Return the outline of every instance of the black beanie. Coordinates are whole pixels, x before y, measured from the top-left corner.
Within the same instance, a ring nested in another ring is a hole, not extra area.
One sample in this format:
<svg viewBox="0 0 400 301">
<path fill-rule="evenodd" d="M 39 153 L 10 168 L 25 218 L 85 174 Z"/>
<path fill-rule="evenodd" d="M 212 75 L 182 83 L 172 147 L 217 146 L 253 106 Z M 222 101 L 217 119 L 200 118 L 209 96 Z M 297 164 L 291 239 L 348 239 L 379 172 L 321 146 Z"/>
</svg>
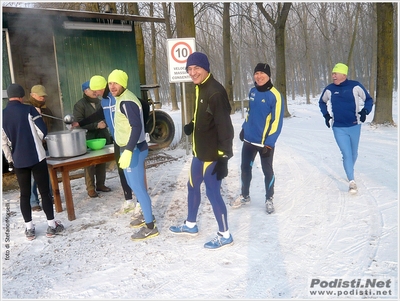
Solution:
<svg viewBox="0 0 400 301">
<path fill-rule="evenodd" d="M 25 91 L 22 86 L 18 85 L 20 84 L 13 83 L 12 85 L 11 83 L 7 89 L 7 97 L 10 98 L 21 98 L 25 96 Z"/>
<path fill-rule="evenodd" d="M 258 63 L 254 70 L 254 74 L 255 73 L 258 71 L 259 71 L 266 73 L 270 78 L 271 76 L 270 66 L 268 64 L 264 63 Z"/>
</svg>

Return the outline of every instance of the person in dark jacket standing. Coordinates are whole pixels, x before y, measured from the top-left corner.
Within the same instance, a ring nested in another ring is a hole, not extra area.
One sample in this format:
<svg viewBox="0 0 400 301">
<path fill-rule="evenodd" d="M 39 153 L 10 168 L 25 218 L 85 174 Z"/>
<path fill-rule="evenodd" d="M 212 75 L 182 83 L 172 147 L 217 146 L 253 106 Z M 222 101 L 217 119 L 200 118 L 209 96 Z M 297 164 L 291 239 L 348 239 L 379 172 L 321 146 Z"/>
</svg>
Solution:
<svg viewBox="0 0 400 301">
<path fill-rule="evenodd" d="M 46 158 L 46 154 L 43 144 L 43 140 L 47 133 L 47 128 L 41 116 L 34 106 L 22 104 L 25 93 L 23 87 L 18 84 L 11 84 L 7 89 L 7 93 L 9 100 L 5 109 L 3 109 L 3 117 L 2 148 L 7 158 L 11 157 L 13 161 L 8 164 L 13 166 L 20 189 L 20 207 L 22 215 L 24 219 L 26 228 L 25 233 L 27 239 L 32 240 L 36 238 L 35 230 L 32 219 L 32 214 L 30 202 L 31 188 L 31 177 L 32 173 L 37 184 L 42 200 L 43 209 L 47 219 L 48 226 L 46 236 L 50 238 L 54 237 L 64 230 L 64 226 L 58 221 L 54 221 L 54 212 L 49 183 L 49 175 Z"/>
<path fill-rule="evenodd" d="M 196 94 L 194 117 L 190 123 L 184 126 L 185 135 L 192 134 L 193 154 L 188 185 L 188 213 L 186 221 L 182 225 L 169 227 L 170 231 L 177 234 L 198 235 L 196 220 L 201 200 L 200 185 L 204 181 L 206 188 L 206 194 L 212 206 L 219 230 L 215 238 L 205 244 L 204 247 L 208 249 L 214 249 L 233 244 L 233 238 L 229 231 L 226 205 L 220 193 L 222 179 L 228 175 L 228 160 L 233 156 L 232 147 L 234 132 L 230 116 L 231 108 L 225 88 L 216 80 L 210 72 L 210 65 L 206 55 L 199 52 L 194 52 L 187 58 L 186 70 L 195 84 Z"/>
<path fill-rule="evenodd" d="M 73 127 L 84 126 L 103 120 L 105 120 L 110 133 L 113 138 L 115 161 L 118 163 L 120 156 L 120 150 L 118 144 L 115 143 L 115 121 L 114 121 L 116 101 L 114 96 L 110 92 L 107 81 L 103 76 L 95 75 L 90 78 L 89 87 L 94 93 L 94 97 L 102 97 L 101 102 L 101 108 L 91 115 L 79 121 L 72 124 Z M 118 172 L 125 199 L 123 206 L 119 212 L 127 213 L 135 210 L 135 216 L 139 214 L 141 210 L 140 207 L 140 203 L 136 203 L 133 199 L 132 191 L 128 184 L 123 170 L 122 170 L 117 163 Z"/>
<path fill-rule="evenodd" d="M 97 191 L 109 192 L 111 189 L 105 185 L 106 175 L 106 163 L 96 164 L 85 168 L 85 176 L 86 188 L 89 196 L 93 198 L 98 196 Z M 82 84 L 83 97 L 74 105 L 73 114 L 77 122 L 91 115 L 101 108 L 100 99 L 97 98 L 94 93 L 89 87 L 89 81 Z M 106 144 L 112 144 L 112 139 L 110 133 L 104 120 L 101 120 L 81 127 L 87 130 L 86 137 L 87 140 L 91 139 L 104 138 L 106 139 Z"/>
<path fill-rule="evenodd" d="M 329 84 L 323 91 L 320 98 L 319 103 L 320 110 L 325 119 L 325 123 L 328 128 L 332 127 L 334 137 L 343 157 L 343 165 L 349 184 L 349 193 L 355 193 L 358 191 L 354 175 L 354 168 L 358 155 L 358 149 L 361 131 L 361 123 L 365 122 L 367 115 L 371 112 L 373 105 L 373 100 L 362 84 L 357 81 L 347 79 L 348 66 L 342 63 L 337 63 L 332 70 L 332 75 L 333 83 Z"/>
<path fill-rule="evenodd" d="M 42 117 L 46 125 L 48 133 L 52 131 L 53 118 L 47 116 L 52 116 L 53 116 L 51 109 L 47 107 L 46 102 L 47 95 L 45 87 L 42 85 L 35 85 L 31 87 L 31 91 L 29 99 L 25 104 L 33 105 L 40 114 L 45 114 L 46 116 L 42 115 Z M 40 211 L 42 210 L 38 196 L 37 187 L 32 175 L 32 189 L 30 201 L 32 209 L 32 211 Z M 44 147 L 47 152 L 47 145 L 44 139 Z M 50 188 L 51 194 L 52 192 Z"/>
<path fill-rule="evenodd" d="M 275 211 L 273 203 L 275 178 L 273 167 L 273 160 L 275 149 L 275 144 L 280 134 L 282 129 L 284 110 L 284 100 L 282 95 L 273 85 L 271 81 L 271 73 L 270 66 L 265 63 L 258 63 L 254 70 L 254 74 L 255 86 L 249 91 L 249 110 L 239 135 L 240 140 L 243 141 L 241 163 L 241 180 L 242 184 L 240 197 L 229 204 L 234 208 L 238 208 L 245 204 L 249 204 L 251 199 L 249 193 L 250 185 L 252 177 L 252 169 L 255 157 L 259 153 L 264 176 L 265 192 L 265 203 L 266 211 L 269 215 Z"/>
</svg>

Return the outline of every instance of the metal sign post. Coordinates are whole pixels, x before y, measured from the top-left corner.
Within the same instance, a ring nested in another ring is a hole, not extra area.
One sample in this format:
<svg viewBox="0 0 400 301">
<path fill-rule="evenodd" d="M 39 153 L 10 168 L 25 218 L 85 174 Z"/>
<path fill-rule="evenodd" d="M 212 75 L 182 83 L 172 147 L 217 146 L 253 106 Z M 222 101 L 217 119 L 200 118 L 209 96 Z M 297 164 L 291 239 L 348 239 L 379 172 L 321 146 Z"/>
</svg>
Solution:
<svg viewBox="0 0 400 301">
<path fill-rule="evenodd" d="M 183 125 L 187 125 L 186 110 L 187 106 L 186 103 L 185 82 L 190 82 L 192 81 L 189 75 L 186 71 L 186 64 L 188 56 L 194 52 L 195 52 L 195 38 L 180 38 L 176 39 L 167 39 L 168 53 L 168 59 L 169 81 L 171 83 L 182 83 L 183 102 L 184 112 L 184 116 Z M 188 137 L 189 136 L 185 135 L 186 149 L 186 154 L 189 155 L 189 144 Z"/>
</svg>

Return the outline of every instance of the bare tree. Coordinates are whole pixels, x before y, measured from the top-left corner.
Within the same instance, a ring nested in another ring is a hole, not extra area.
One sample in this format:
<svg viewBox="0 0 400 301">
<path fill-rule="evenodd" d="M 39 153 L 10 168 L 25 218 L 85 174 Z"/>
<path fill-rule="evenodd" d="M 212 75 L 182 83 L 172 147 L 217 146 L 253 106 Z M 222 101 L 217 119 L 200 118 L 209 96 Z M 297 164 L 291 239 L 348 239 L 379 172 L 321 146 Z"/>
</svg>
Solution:
<svg viewBox="0 0 400 301">
<path fill-rule="evenodd" d="M 263 15 L 270 24 L 274 27 L 275 31 L 275 41 L 276 69 L 276 74 L 275 85 L 280 92 L 284 96 L 285 108 L 284 117 L 290 117 L 290 114 L 288 110 L 286 92 L 286 70 L 285 47 L 285 26 L 286 22 L 289 12 L 292 3 L 276 3 L 277 7 L 275 12 L 272 8 L 271 10 L 271 14 L 267 12 L 262 3 L 255 3 Z"/>
<path fill-rule="evenodd" d="M 171 25 L 171 4 L 167 4 L 163 2 L 162 5 L 164 18 L 165 18 L 166 31 L 166 35 L 167 39 L 169 39 L 173 37 L 173 35 Z M 179 110 L 178 102 L 177 101 L 176 84 L 174 83 L 170 83 L 169 85 L 170 97 L 172 105 L 172 111 Z"/>
<path fill-rule="evenodd" d="M 179 38 L 196 37 L 195 31 L 194 16 L 194 9 L 192 3 L 174 3 L 175 10 L 176 14 L 176 19 L 177 37 Z M 181 102 L 182 112 L 182 120 L 190 121 L 193 117 L 195 97 L 194 87 L 193 83 L 184 83 L 186 86 L 186 108 L 184 108 L 183 102 Z M 186 112 L 186 116 L 183 116 L 184 112 Z"/>
<path fill-rule="evenodd" d="M 140 23 L 135 21 L 134 26 L 135 35 L 136 43 L 136 47 L 138 63 L 139 73 L 140 84 L 146 84 L 146 78 L 145 57 L 145 50 L 143 34 L 142 28 Z M 139 8 L 137 3 L 128 3 L 128 13 L 136 15 L 139 15 Z"/>
<path fill-rule="evenodd" d="M 231 103 L 232 113 L 233 114 L 235 110 L 234 108 L 233 95 L 232 73 L 231 58 L 231 46 L 230 48 L 231 40 L 231 36 L 230 32 L 231 28 L 230 21 L 230 2 L 225 2 L 223 10 L 223 48 L 224 62 L 225 84 L 225 88 L 227 92 L 230 103 Z"/>
<path fill-rule="evenodd" d="M 373 122 L 375 124 L 389 124 L 393 125 L 394 123 L 392 116 L 392 105 L 393 101 L 392 99 L 394 76 L 393 70 L 394 56 L 393 54 L 394 50 L 394 37 L 393 33 L 394 27 L 394 11 L 392 3 L 376 3 L 377 13 L 377 32 L 378 36 L 377 51 L 378 54 L 377 59 L 377 84 L 376 97 L 375 112 Z"/>
</svg>

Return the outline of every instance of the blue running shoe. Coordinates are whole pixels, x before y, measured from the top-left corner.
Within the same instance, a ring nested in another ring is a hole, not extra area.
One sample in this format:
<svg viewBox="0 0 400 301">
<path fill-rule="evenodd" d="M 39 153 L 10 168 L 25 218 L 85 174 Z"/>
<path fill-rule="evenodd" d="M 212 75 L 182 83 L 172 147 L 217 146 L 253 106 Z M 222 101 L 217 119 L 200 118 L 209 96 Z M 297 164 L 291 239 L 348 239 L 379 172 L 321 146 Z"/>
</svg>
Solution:
<svg viewBox="0 0 400 301">
<path fill-rule="evenodd" d="M 217 233 L 217 236 L 212 240 L 204 245 L 205 248 L 210 249 L 218 249 L 225 246 L 234 244 L 233 243 L 233 238 L 231 234 L 230 234 L 229 238 L 225 238 L 219 233 Z"/>
<path fill-rule="evenodd" d="M 179 226 L 172 226 L 168 229 L 172 232 L 178 234 L 188 234 L 194 236 L 198 234 L 198 228 L 196 224 L 193 228 L 189 228 L 185 223 Z"/>
</svg>

